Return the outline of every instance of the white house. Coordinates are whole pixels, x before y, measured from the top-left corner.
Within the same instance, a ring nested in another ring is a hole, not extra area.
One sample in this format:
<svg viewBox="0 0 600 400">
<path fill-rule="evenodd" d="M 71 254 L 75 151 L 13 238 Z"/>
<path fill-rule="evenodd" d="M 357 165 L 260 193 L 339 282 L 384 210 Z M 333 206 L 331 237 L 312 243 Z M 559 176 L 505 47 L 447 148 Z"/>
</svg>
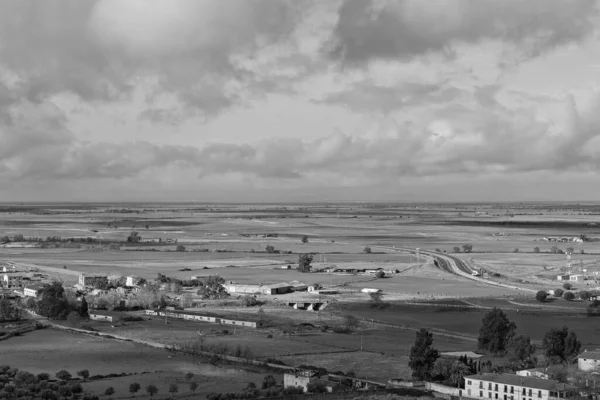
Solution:
<svg viewBox="0 0 600 400">
<path fill-rule="evenodd" d="M 531 368 L 533 369 L 529 369 L 516 371 L 516 375 L 520 376 L 529 377 L 535 377 L 545 379 L 549 379 L 549 376 L 544 368 Z"/>
<path fill-rule="evenodd" d="M 302 387 L 305 393 L 308 391 L 308 384 L 315 382 L 319 379 L 317 371 L 296 371 L 294 372 L 284 372 L 284 388 L 291 387 Z"/>
<path fill-rule="evenodd" d="M 474 375 L 465 377 L 465 386 L 466 396 L 474 399 L 497 400 L 555 400 L 572 397 L 577 394 L 577 388 L 573 386 L 567 385 L 554 380 L 508 374 L 484 374 L 482 375 Z"/>
<path fill-rule="evenodd" d="M 29 297 L 33 297 L 35 298 L 38 296 L 39 292 L 42 287 L 41 285 L 33 285 L 25 287 L 24 288 L 24 295 Z"/>
<path fill-rule="evenodd" d="M 91 310 L 93 311 L 89 311 L 89 316 L 91 320 L 109 322 L 116 322 L 121 320 L 122 318 L 121 314 L 119 313 L 109 311 L 97 310 Z"/>
<path fill-rule="evenodd" d="M 578 369 L 585 372 L 592 371 L 596 370 L 600 372 L 600 349 L 590 351 L 586 350 L 578 356 Z"/>
</svg>

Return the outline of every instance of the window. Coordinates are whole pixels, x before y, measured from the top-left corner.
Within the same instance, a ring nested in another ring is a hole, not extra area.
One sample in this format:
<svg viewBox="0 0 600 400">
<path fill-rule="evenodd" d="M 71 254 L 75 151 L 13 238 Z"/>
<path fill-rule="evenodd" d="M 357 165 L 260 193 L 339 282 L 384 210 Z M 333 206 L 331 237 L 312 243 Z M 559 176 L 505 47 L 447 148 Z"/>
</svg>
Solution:
<svg viewBox="0 0 600 400">
<path fill-rule="evenodd" d="M 495 391 L 498 391 L 498 384 L 495 384 Z"/>
<path fill-rule="evenodd" d="M 468 380 L 468 385 L 471 385 L 472 384 L 471 380 Z"/>
<path fill-rule="evenodd" d="M 532 394 L 532 389 L 529 389 L 528 392 L 528 394 L 531 398 Z"/>
<path fill-rule="evenodd" d="M 498 399 L 498 395 L 496 392 L 495 394 L 495 399 L 497 400 Z"/>
<path fill-rule="evenodd" d="M 522 395 L 526 395 L 526 390 L 524 387 L 522 390 Z"/>
<path fill-rule="evenodd" d="M 515 387 L 511 386 L 510 391 L 511 394 L 515 393 L 514 392 L 514 388 Z"/>
<path fill-rule="evenodd" d="M 488 390 L 492 390 L 492 384 L 490 383 L 488 383 Z"/>
<path fill-rule="evenodd" d="M 542 391 L 540 390 L 538 390 L 538 398 L 541 398 L 542 396 Z"/>
<path fill-rule="evenodd" d="M 507 385 L 504 385 L 504 391 L 506 394 L 508 387 Z"/>
<path fill-rule="evenodd" d="M 491 399 L 492 399 L 492 393 L 490 392 L 488 392 L 488 398 Z"/>
<path fill-rule="evenodd" d="M 483 397 L 483 392 L 481 391 L 479 391 L 479 397 Z"/>
<path fill-rule="evenodd" d="M 483 387 L 483 382 L 480 381 L 479 384 L 479 388 L 482 389 Z"/>
</svg>

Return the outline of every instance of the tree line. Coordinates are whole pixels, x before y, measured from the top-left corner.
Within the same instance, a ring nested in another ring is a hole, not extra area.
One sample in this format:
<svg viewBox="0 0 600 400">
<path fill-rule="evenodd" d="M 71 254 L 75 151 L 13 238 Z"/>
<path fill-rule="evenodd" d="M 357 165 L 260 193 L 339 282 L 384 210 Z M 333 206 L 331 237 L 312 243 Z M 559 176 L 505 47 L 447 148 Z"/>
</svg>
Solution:
<svg viewBox="0 0 600 400">
<path fill-rule="evenodd" d="M 535 354 L 537 349 L 528 335 L 516 334 L 516 324 L 508 319 L 507 315 L 499 308 L 494 308 L 484 315 L 479 332 L 477 349 L 482 353 L 497 356 L 508 356 L 508 362 L 502 365 L 494 365 L 490 362 L 478 362 L 462 357 L 457 360 L 440 358 L 440 353 L 433 346 L 433 334 L 425 329 L 421 329 L 417 332 L 415 342 L 410 351 L 409 360 L 409 366 L 412 371 L 412 377 L 416 380 L 439 381 L 457 386 L 463 385 L 463 378 L 470 374 L 489 372 L 501 373 L 536 367 L 539 363 Z M 565 366 L 573 364 L 581 350 L 581 343 L 578 339 L 576 333 L 564 325 L 562 328 L 553 328 L 544 334 L 542 346 L 547 365 L 552 366 L 560 365 Z M 560 378 L 557 372 L 555 378 Z"/>
</svg>

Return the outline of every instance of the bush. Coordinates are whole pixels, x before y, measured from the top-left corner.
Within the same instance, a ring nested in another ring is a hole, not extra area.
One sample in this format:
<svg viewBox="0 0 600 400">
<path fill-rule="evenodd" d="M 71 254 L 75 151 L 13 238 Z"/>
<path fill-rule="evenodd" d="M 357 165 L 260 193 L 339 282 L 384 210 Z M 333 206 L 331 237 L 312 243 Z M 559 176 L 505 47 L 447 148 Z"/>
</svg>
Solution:
<svg viewBox="0 0 600 400">
<path fill-rule="evenodd" d="M 372 252 L 371 248 L 368 246 L 366 246 L 363 250 L 364 253 L 369 254 Z"/>
<path fill-rule="evenodd" d="M 538 291 L 535 296 L 537 301 L 542 302 L 544 302 L 548 296 L 546 291 Z"/>
<path fill-rule="evenodd" d="M 380 270 L 380 271 L 377 272 L 376 275 L 377 278 L 383 278 L 385 277 L 385 273 L 384 272 Z"/>
<path fill-rule="evenodd" d="M 259 303 L 256 297 L 255 297 L 251 295 L 247 295 L 243 297 L 242 302 L 244 306 L 249 307 L 253 307 L 258 305 Z"/>
<path fill-rule="evenodd" d="M 516 247 L 513 251 L 513 253 L 518 253 L 519 251 L 518 247 L 517 249 Z"/>
<path fill-rule="evenodd" d="M 578 293 L 578 297 L 582 300 L 589 300 L 590 296 L 590 294 L 589 292 L 584 290 L 585 291 L 581 291 Z"/>
<path fill-rule="evenodd" d="M 572 284 L 567 282 L 568 283 L 564 283 L 563 286 L 563 288 L 566 290 L 571 290 L 572 288 Z"/>
<path fill-rule="evenodd" d="M 186 250 L 185 246 L 184 246 L 180 244 L 181 245 L 177 245 L 176 250 L 178 252 L 185 252 Z"/>
<path fill-rule="evenodd" d="M 568 291 L 563 294 L 563 298 L 568 301 L 571 301 L 575 299 L 575 295 L 571 292 Z"/>
<path fill-rule="evenodd" d="M 454 247 L 453 248 L 453 252 L 456 253 L 460 253 L 460 248 L 456 246 Z"/>
<path fill-rule="evenodd" d="M 333 333 L 348 334 L 352 333 L 352 329 L 350 327 L 346 326 L 336 326 L 332 328 Z"/>
<path fill-rule="evenodd" d="M 562 297 L 562 296 L 564 292 L 564 290 L 559 288 L 557 289 L 555 289 L 554 294 L 555 297 Z"/>
<path fill-rule="evenodd" d="M 275 249 L 274 246 L 270 245 L 268 245 L 267 247 L 266 245 L 265 251 L 268 253 L 275 253 Z"/>
</svg>

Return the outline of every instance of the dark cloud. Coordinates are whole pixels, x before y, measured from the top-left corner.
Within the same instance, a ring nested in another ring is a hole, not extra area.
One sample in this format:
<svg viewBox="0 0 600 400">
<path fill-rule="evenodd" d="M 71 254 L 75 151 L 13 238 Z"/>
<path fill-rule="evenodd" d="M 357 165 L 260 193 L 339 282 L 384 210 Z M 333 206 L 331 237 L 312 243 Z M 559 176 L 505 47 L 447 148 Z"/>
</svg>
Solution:
<svg viewBox="0 0 600 400">
<path fill-rule="evenodd" d="M 581 41 L 593 32 L 598 11 L 596 0 L 451 0 L 444 1 L 398 0 L 383 1 L 371 0 L 345 0 L 339 12 L 339 20 L 328 48 L 330 56 L 349 65 L 361 65 L 373 59 L 403 60 L 429 53 L 449 51 L 457 42 L 476 43 L 485 39 L 496 39 L 518 45 L 525 58 L 538 55 L 559 45 Z"/>
</svg>

